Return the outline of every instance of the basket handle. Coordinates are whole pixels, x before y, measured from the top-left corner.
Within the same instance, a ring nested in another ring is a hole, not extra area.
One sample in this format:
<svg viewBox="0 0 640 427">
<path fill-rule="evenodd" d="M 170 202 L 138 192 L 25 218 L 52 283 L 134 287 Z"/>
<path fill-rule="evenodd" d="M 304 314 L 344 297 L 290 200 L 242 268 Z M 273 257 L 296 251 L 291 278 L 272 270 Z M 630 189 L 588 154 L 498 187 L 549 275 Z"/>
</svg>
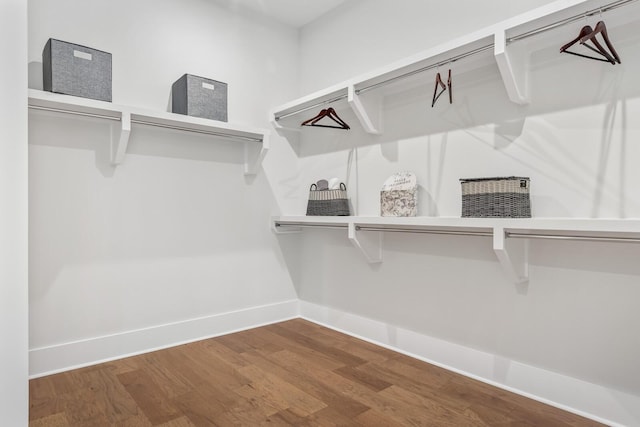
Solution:
<svg viewBox="0 0 640 427">
<path fill-rule="evenodd" d="M 315 191 L 317 190 L 317 186 L 314 182 L 312 185 L 311 183 L 310 190 L 311 191 Z M 315 190 L 314 188 L 315 186 Z"/>
<path fill-rule="evenodd" d="M 341 182 L 340 185 L 340 189 L 344 191 L 346 191 L 346 186 L 345 184 Z"/>
</svg>

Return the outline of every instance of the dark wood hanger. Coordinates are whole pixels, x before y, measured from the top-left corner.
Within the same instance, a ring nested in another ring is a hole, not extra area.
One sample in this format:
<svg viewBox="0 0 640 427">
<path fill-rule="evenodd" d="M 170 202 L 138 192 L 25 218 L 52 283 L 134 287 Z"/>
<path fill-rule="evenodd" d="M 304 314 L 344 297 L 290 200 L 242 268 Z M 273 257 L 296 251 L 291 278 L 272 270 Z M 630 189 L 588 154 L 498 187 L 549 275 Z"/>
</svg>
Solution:
<svg viewBox="0 0 640 427">
<path fill-rule="evenodd" d="M 448 74 L 448 78 L 447 85 L 450 103 L 451 105 L 452 103 L 452 84 L 451 69 L 449 69 Z"/>
<path fill-rule="evenodd" d="M 450 104 L 452 104 L 452 85 L 451 68 L 448 72 L 448 77 L 447 84 L 444 83 L 439 72 L 436 75 L 434 91 L 432 102 L 432 109 L 436 102 L 441 95 L 448 89 L 448 92 Z M 442 88 L 438 94 L 438 87 Z"/>
<path fill-rule="evenodd" d="M 309 126 L 331 128 L 343 129 L 347 130 L 351 128 L 345 121 L 340 118 L 333 108 L 329 108 L 327 109 L 323 109 L 314 117 L 303 122 L 300 126 Z M 339 125 L 338 126 L 321 124 L 317 122 L 326 117 L 329 118 Z"/>
<path fill-rule="evenodd" d="M 309 125 L 315 120 L 326 116 L 327 112 L 326 109 L 322 109 L 317 115 L 312 118 L 307 120 L 300 124 L 303 126 Z"/>
<path fill-rule="evenodd" d="M 564 45 L 560 48 L 560 52 L 595 60 L 609 62 L 615 65 L 615 60 L 600 44 L 595 38 L 588 37 L 595 31 L 588 25 L 582 26 L 582 28 L 578 36 L 573 40 Z M 579 42 L 584 46 L 598 54 L 605 58 L 596 57 L 583 54 L 567 50 L 570 49 L 568 48 Z M 595 47 L 585 43 L 590 40 Z M 585 38 L 585 42 L 581 41 Z"/>
<path fill-rule="evenodd" d="M 432 100 L 432 109 L 438 99 L 446 89 L 447 87 L 443 81 L 442 80 L 439 71 L 436 75 L 435 82 L 434 92 Z M 438 94 L 438 89 L 439 85 L 441 89 L 439 93 Z"/>
<path fill-rule="evenodd" d="M 335 110 L 332 108 L 328 108 L 329 117 L 340 124 L 341 124 L 342 128 L 346 129 L 350 129 L 350 127 L 343 119 L 339 117 Z"/>
<path fill-rule="evenodd" d="M 612 44 L 608 36 L 608 33 L 604 21 L 599 21 L 596 25 L 593 30 L 590 34 L 586 35 L 580 39 L 580 43 L 584 44 L 591 39 L 596 45 L 597 41 L 595 38 L 598 34 L 602 34 L 604 41 L 613 57 L 618 64 L 622 63 L 621 62 L 620 58 Z"/>
</svg>

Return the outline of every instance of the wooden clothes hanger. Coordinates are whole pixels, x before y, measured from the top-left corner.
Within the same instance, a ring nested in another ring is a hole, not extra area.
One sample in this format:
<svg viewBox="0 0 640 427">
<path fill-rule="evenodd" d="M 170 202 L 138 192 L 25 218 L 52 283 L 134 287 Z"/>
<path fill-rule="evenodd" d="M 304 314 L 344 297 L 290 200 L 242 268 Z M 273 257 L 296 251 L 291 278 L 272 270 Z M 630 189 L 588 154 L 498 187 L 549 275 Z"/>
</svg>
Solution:
<svg viewBox="0 0 640 427">
<path fill-rule="evenodd" d="M 432 104 L 431 107 L 433 108 L 435 104 L 438 99 L 446 89 L 446 85 L 442 80 L 439 71 L 436 75 L 435 82 L 434 92 L 432 100 Z M 438 89 L 439 85 L 441 89 L 439 93 L 438 94 Z"/>
<path fill-rule="evenodd" d="M 604 21 L 599 21 L 596 25 L 593 30 L 590 34 L 586 35 L 580 39 L 580 43 L 584 44 L 591 39 L 596 45 L 597 41 L 595 38 L 598 34 L 602 34 L 603 39 L 613 57 L 618 64 L 622 63 L 621 62 L 620 58 L 612 44 L 609 38 L 606 26 Z"/>
<path fill-rule="evenodd" d="M 303 122 L 300 126 L 309 126 L 331 128 L 343 129 L 347 130 L 351 128 L 345 121 L 340 118 L 333 108 L 329 107 L 331 108 L 326 109 L 322 109 L 316 116 Z M 336 123 L 338 124 L 338 126 L 332 125 L 318 124 L 318 121 L 326 117 L 328 117 Z"/>
<path fill-rule="evenodd" d="M 604 22 L 600 21 L 597 26 L 600 25 L 600 29 L 596 32 L 591 26 L 587 25 L 583 26 L 579 34 L 576 38 L 559 48 L 561 53 L 566 53 L 585 58 L 599 61 L 608 62 L 614 65 L 617 61 L 619 64 L 619 59 L 616 51 L 615 55 L 615 59 L 610 53 L 605 50 L 595 37 L 598 34 L 604 30 L 603 37 L 606 32 L 606 27 L 604 27 Z M 595 57 L 567 50 L 578 42 L 602 57 Z M 605 41 L 608 47 L 614 51 L 607 34 Z M 593 45 L 587 44 L 590 40 Z"/>
<path fill-rule="evenodd" d="M 436 102 L 441 95 L 447 90 L 448 90 L 450 105 L 452 102 L 452 87 L 451 68 L 448 72 L 448 77 L 447 84 L 444 83 L 439 72 L 436 74 L 434 92 L 432 100 L 432 109 Z M 438 94 L 438 87 L 442 88 Z"/>
<path fill-rule="evenodd" d="M 333 120 L 340 124 L 343 129 L 350 129 L 350 127 L 345 121 L 341 119 L 333 108 L 329 108 L 327 110 L 328 112 L 328 116 Z"/>
<path fill-rule="evenodd" d="M 607 62 L 615 63 L 615 60 L 602 47 L 596 39 L 592 41 L 595 47 L 589 45 L 585 43 L 581 43 L 581 44 L 605 58 L 595 57 L 571 51 L 567 50 L 572 46 L 579 42 L 585 37 L 589 36 L 593 31 L 592 26 L 586 25 L 581 28 L 579 35 L 576 38 L 562 46 L 560 49 L 560 53 L 566 53 L 590 59 Z"/>
<path fill-rule="evenodd" d="M 452 84 L 451 69 L 449 69 L 448 74 L 447 86 L 448 90 L 450 104 L 452 104 Z"/>
<path fill-rule="evenodd" d="M 327 112 L 326 113 L 326 109 L 322 109 L 317 115 L 312 118 L 307 120 L 300 124 L 303 126 L 309 125 L 315 120 L 326 116 Z"/>
</svg>

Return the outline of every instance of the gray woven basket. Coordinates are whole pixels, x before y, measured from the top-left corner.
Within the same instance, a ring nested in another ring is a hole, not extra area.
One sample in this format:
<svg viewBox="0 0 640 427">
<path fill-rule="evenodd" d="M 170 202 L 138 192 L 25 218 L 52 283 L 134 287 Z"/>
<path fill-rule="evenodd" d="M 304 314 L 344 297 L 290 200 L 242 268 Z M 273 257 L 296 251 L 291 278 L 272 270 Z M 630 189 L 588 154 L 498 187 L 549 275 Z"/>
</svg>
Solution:
<svg viewBox="0 0 640 427">
<path fill-rule="evenodd" d="M 312 184 L 310 189 L 306 215 L 309 216 L 350 216 L 350 210 L 345 183 L 340 183 L 340 189 L 332 190 L 317 190 L 316 184 Z"/>
<path fill-rule="evenodd" d="M 530 182 L 529 177 L 493 177 L 491 178 L 481 178 L 461 179 L 462 195 L 462 217 L 496 217 L 531 218 L 530 194 L 529 196 Z"/>
</svg>

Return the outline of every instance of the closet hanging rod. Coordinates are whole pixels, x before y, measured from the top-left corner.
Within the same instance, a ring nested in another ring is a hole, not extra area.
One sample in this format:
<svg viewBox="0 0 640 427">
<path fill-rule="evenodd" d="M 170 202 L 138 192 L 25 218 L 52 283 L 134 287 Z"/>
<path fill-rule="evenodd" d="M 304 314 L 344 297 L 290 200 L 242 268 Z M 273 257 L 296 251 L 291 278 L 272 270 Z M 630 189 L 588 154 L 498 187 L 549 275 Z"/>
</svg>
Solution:
<svg viewBox="0 0 640 427">
<path fill-rule="evenodd" d="M 587 235 L 553 234 L 533 234 L 513 232 L 506 231 L 504 237 L 511 238 L 540 239 L 586 241 L 601 242 L 624 243 L 640 243 L 640 237 L 620 237 Z M 430 229 L 419 229 L 400 227 L 386 227 L 364 226 L 355 225 L 356 230 L 361 231 L 395 232 L 404 233 L 447 235 L 472 236 L 489 237 L 493 236 L 493 231 L 474 231 L 452 230 Z M 274 226 L 279 227 L 314 228 L 341 229 L 342 230 L 348 228 L 348 224 L 323 224 L 291 223 L 282 223 L 276 222 Z"/>
<path fill-rule="evenodd" d="M 307 228 L 318 228 L 335 229 L 339 229 L 343 230 L 349 227 L 347 224 L 336 224 L 332 225 L 326 224 L 317 224 L 295 223 L 283 223 L 275 222 L 275 227 L 284 227 Z"/>
<path fill-rule="evenodd" d="M 241 140 L 246 141 L 262 143 L 264 139 L 226 133 L 222 132 L 210 131 L 200 129 L 196 129 L 180 126 L 165 124 L 148 121 L 137 119 L 132 119 L 131 122 L 133 123 L 164 128 L 177 130 L 187 132 L 210 135 L 214 136 Z M 34 105 L 28 105 L 30 109 L 38 110 L 89 117 L 117 121 L 121 121 L 121 117 L 69 110 L 57 108 Z"/>
<path fill-rule="evenodd" d="M 394 82 L 398 80 L 404 79 L 423 72 L 434 69 L 447 64 L 455 62 L 468 57 L 485 51 L 494 48 L 494 42 L 472 50 L 471 50 L 427 66 L 408 72 L 401 74 L 371 85 L 360 88 L 355 90 L 356 94 L 360 94 Z"/>
<path fill-rule="evenodd" d="M 314 109 L 321 106 L 342 100 L 347 98 L 347 94 L 343 94 L 327 100 L 320 101 L 312 105 L 284 114 L 275 116 L 275 120 L 278 121 L 285 118 L 304 112 Z"/>
<path fill-rule="evenodd" d="M 510 232 L 506 232 L 505 235 L 508 238 L 521 238 L 540 239 L 563 240 L 591 241 L 595 242 L 632 243 L 640 243 L 640 238 L 630 237 L 618 237 L 596 236 L 563 235 L 537 234 L 516 233 Z"/>
<path fill-rule="evenodd" d="M 263 142 L 263 138 L 257 138 L 226 133 L 222 132 L 211 131 L 196 129 L 173 125 L 165 124 L 154 122 L 137 119 L 132 119 L 131 122 L 132 123 L 151 126 L 182 131 L 209 135 L 226 138 L 244 140 L 244 141 L 257 142 L 259 143 Z"/>
<path fill-rule="evenodd" d="M 27 106 L 31 109 L 61 113 L 65 114 L 69 114 L 87 117 L 97 118 L 118 121 L 122 118 L 115 116 L 103 115 L 95 113 L 91 113 L 75 111 L 57 108 L 40 106 L 36 105 L 31 105 L 31 104 Z"/>
<path fill-rule="evenodd" d="M 598 8 L 592 9 L 580 14 L 575 15 L 529 31 L 524 33 L 507 38 L 507 43 L 518 41 L 524 39 L 549 31 L 580 20 L 597 14 L 606 12 L 626 5 L 638 1 L 636 0 L 620 0 L 609 3 Z"/>
<path fill-rule="evenodd" d="M 565 240 L 591 241 L 606 242 L 617 242 L 640 243 L 640 237 L 620 237 L 598 236 L 561 235 L 547 234 L 533 234 L 510 232 L 505 232 L 505 237 L 510 238 L 523 238 L 542 239 Z M 369 231 L 377 231 L 400 232 L 413 233 L 436 234 L 451 235 L 474 236 L 493 236 L 493 231 L 468 231 L 446 230 L 420 229 L 412 229 L 397 227 L 388 228 L 380 227 L 356 226 L 356 230 Z"/>
<path fill-rule="evenodd" d="M 396 227 L 391 227 L 387 228 L 385 227 L 355 226 L 356 230 L 369 231 L 395 232 L 402 233 L 434 234 L 443 235 L 479 236 L 486 236 L 490 237 L 494 235 L 492 231 L 473 231 L 451 230 L 420 229 Z"/>
<path fill-rule="evenodd" d="M 417 229 L 397 227 L 387 228 L 383 227 L 361 226 L 355 226 L 356 230 L 361 231 L 377 231 L 390 232 L 409 233 L 432 234 L 452 235 L 473 236 L 479 236 L 490 237 L 493 235 L 492 231 L 471 231 L 449 230 Z M 317 224 L 295 223 L 282 223 L 276 222 L 274 226 L 279 227 L 313 228 L 342 229 L 348 228 L 348 224 Z"/>
</svg>

